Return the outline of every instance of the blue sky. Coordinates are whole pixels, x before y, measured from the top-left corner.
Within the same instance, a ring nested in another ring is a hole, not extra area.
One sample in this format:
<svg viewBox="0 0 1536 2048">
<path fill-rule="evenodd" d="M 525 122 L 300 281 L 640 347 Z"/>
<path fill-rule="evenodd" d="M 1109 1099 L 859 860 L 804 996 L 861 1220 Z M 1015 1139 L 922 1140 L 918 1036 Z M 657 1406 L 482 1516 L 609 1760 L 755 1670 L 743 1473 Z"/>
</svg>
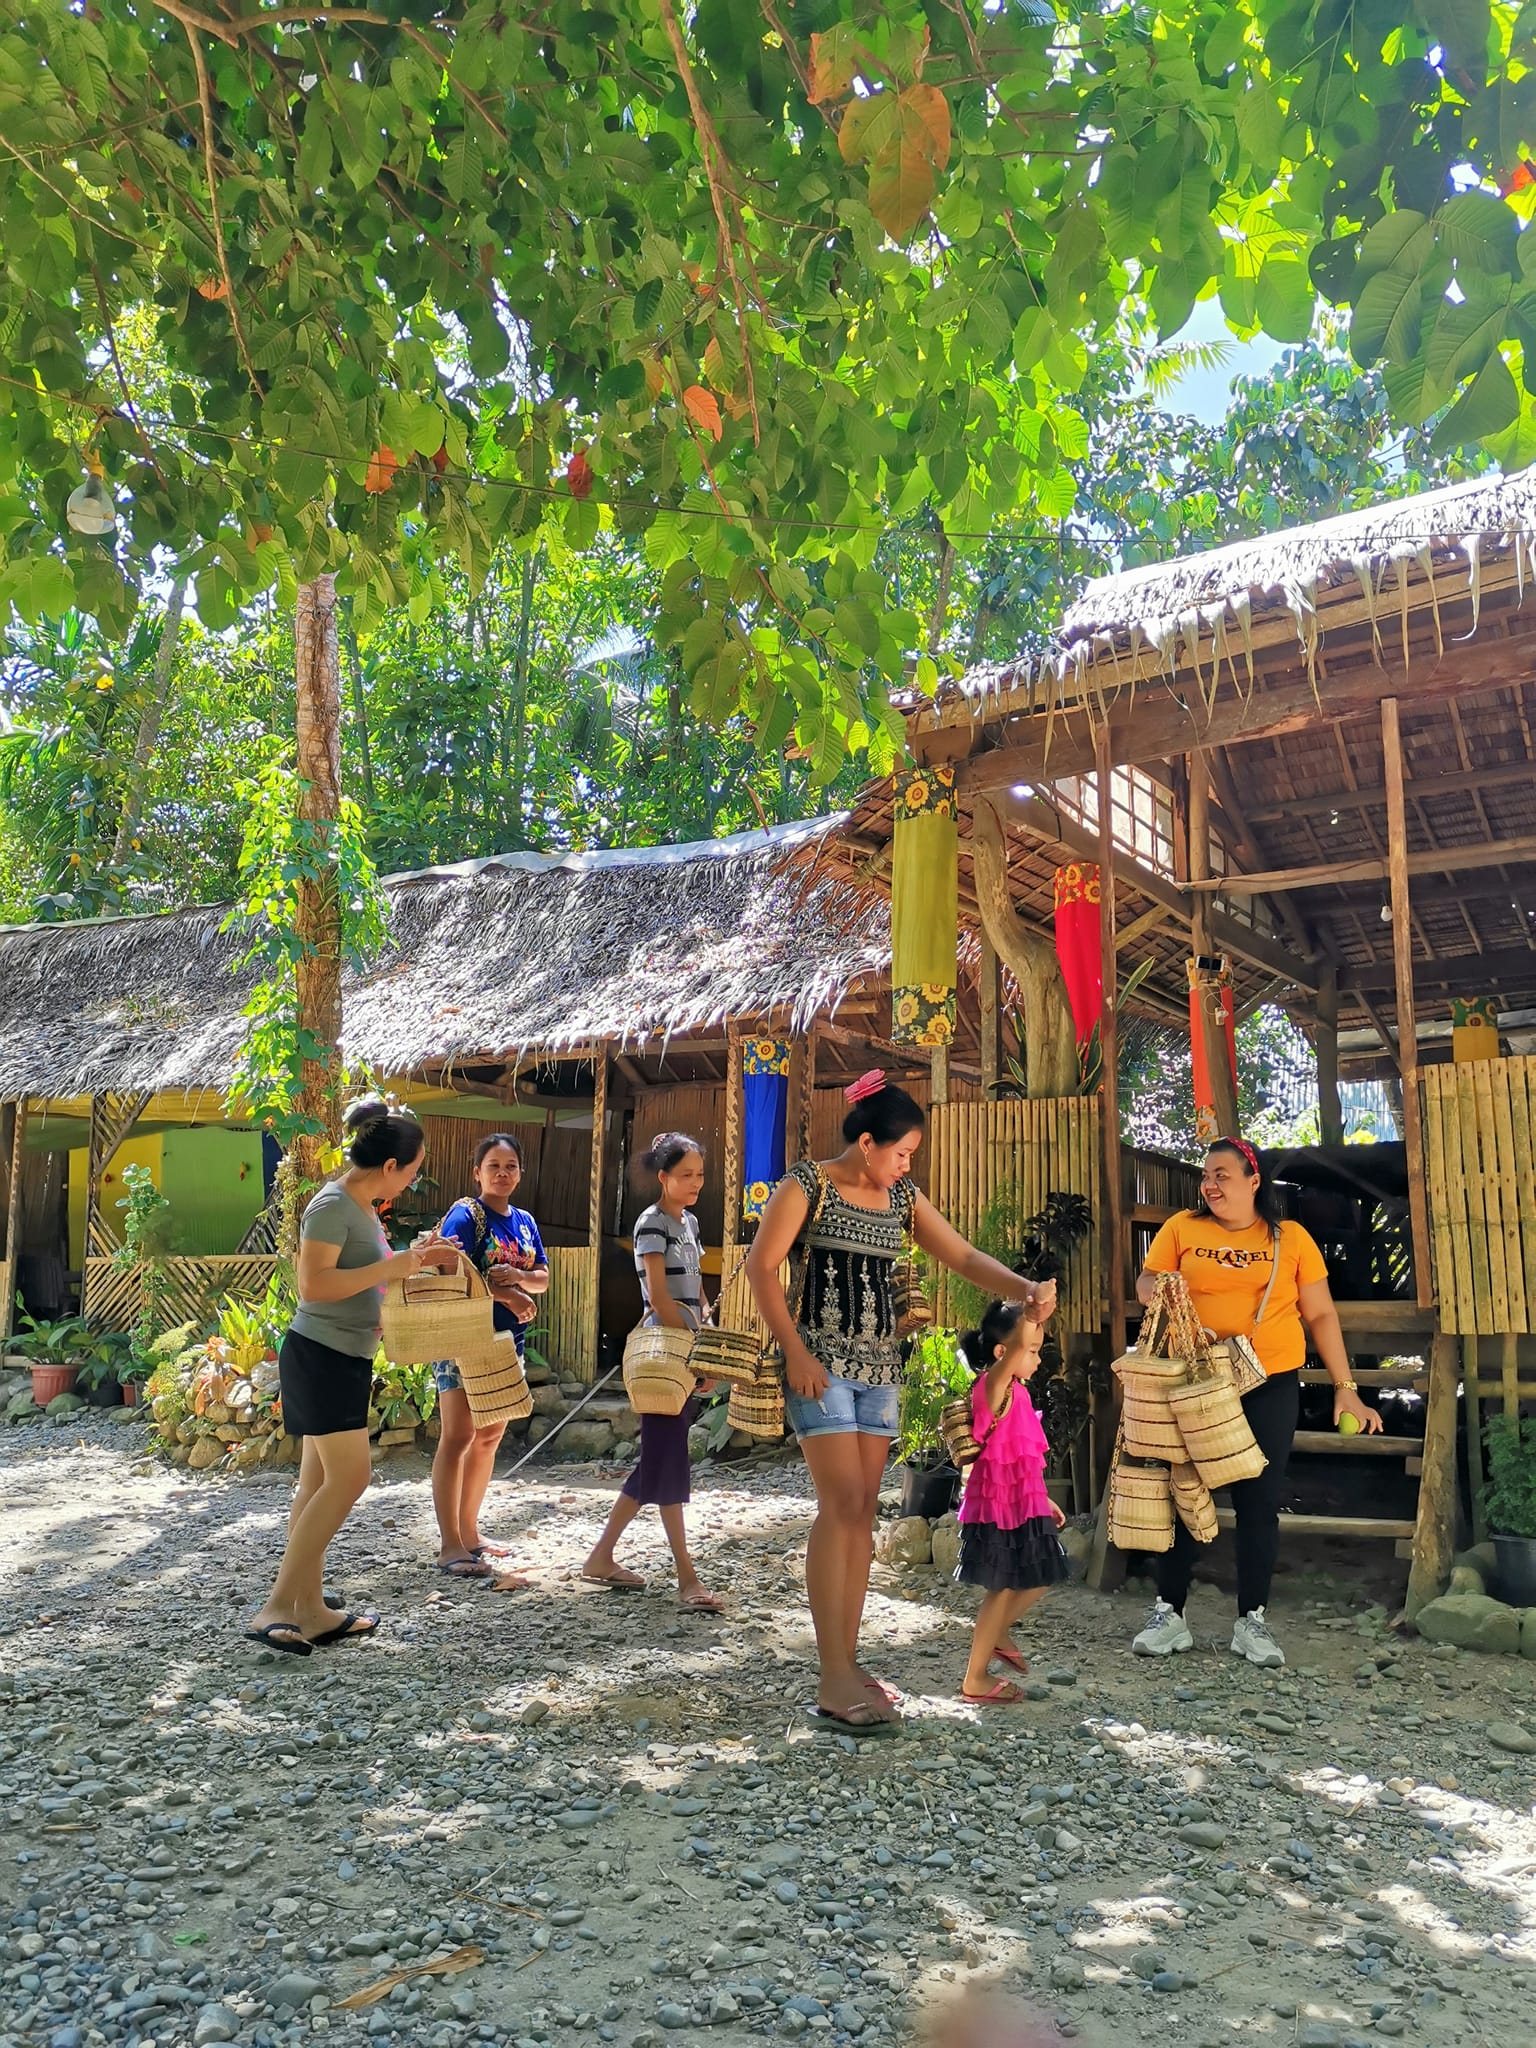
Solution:
<svg viewBox="0 0 1536 2048">
<path fill-rule="evenodd" d="M 1192 370 L 1171 387 L 1162 400 L 1164 408 L 1173 413 L 1192 414 L 1207 424 L 1215 424 L 1225 416 L 1232 379 L 1240 375 L 1257 375 L 1271 368 L 1279 359 L 1285 346 L 1263 335 L 1246 342 L 1238 340 L 1228 328 L 1219 302 L 1215 297 L 1199 302 L 1176 339 L 1181 342 L 1226 342 L 1230 349 L 1228 362 L 1220 368 Z"/>
</svg>

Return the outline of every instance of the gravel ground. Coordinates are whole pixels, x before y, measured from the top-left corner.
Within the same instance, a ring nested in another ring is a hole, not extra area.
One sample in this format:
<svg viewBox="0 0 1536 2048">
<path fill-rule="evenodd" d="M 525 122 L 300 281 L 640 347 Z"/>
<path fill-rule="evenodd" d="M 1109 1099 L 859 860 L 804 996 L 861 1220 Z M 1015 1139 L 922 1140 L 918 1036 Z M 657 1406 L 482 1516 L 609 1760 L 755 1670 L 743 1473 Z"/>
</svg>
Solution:
<svg viewBox="0 0 1536 2048">
<path fill-rule="evenodd" d="M 387 1464 L 333 1553 L 333 1585 L 386 1616 L 378 1639 L 293 1660 L 258 1651 L 238 1634 L 274 1569 L 289 1480 L 191 1480 L 147 1458 L 141 1426 L 98 1413 L 0 1435 L 0 2048 L 377 2039 L 421 2048 L 598 2041 L 653 2048 L 690 2026 L 728 2044 L 764 2037 L 906 2042 L 929 2000 L 978 1980 L 1015 1987 L 1059 2034 L 1099 2048 L 1153 2038 L 1187 2048 L 1365 2048 L 1381 2039 L 1501 2045 L 1536 2041 L 1536 1674 L 1528 1662 L 1464 1656 L 1396 1637 L 1350 1582 L 1287 1574 L 1272 1616 L 1292 1666 L 1259 1674 L 1225 1652 L 1225 1599 L 1204 1588 L 1191 1606 L 1199 1653 L 1155 1666 L 1128 1654 L 1145 1596 L 1064 1589 L 1041 1610 L 1027 1704 L 987 1715 L 956 1703 L 970 1597 L 926 1572 L 875 1572 L 870 1661 L 903 1689 L 907 1730 L 885 1742 L 816 1735 L 805 1718 L 814 1677 L 801 1580 L 809 1491 L 797 1460 L 702 1474 L 690 1520 L 705 1579 L 731 1598 L 723 1621 L 678 1613 L 659 1527 L 644 1517 L 626 1558 L 653 1576 L 644 1594 L 601 1593 L 572 1579 L 613 1495 L 613 1474 L 538 1466 L 493 1493 L 488 1528 L 516 1543 L 535 1590 L 503 1596 L 433 1575 L 425 1465 Z M 375 2004 L 338 2003 L 400 1973 Z"/>
</svg>

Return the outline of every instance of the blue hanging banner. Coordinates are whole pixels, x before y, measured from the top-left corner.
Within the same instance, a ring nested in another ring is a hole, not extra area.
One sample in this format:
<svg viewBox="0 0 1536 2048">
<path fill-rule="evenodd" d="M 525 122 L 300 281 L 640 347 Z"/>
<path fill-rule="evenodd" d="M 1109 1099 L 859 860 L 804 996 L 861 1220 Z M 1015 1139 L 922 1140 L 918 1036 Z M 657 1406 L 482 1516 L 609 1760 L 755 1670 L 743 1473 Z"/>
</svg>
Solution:
<svg viewBox="0 0 1536 2048">
<path fill-rule="evenodd" d="M 749 1222 L 759 1219 L 773 1191 L 786 1169 L 786 1134 L 790 1046 L 787 1041 L 764 1037 L 747 1041 L 743 1048 L 743 1217 Z"/>
</svg>

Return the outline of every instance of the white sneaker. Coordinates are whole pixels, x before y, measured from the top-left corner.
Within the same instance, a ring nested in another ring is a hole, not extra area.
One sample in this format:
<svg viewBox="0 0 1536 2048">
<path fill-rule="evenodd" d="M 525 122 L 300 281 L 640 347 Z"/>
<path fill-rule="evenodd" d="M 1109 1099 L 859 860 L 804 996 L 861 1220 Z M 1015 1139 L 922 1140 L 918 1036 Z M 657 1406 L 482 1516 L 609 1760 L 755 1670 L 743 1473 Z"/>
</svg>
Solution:
<svg viewBox="0 0 1536 2048">
<path fill-rule="evenodd" d="M 1161 1657 L 1194 1649 L 1194 1639 L 1181 1613 L 1159 1598 L 1155 1601 L 1146 1624 L 1133 1640 L 1132 1648 L 1135 1654 Z"/>
<path fill-rule="evenodd" d="M 1234 1626 L 1231 1650 L 1256 1666 L 1263 1668 L 1279 1668 L 1285 1665 L 1285 1658 L 1268 1625 L 1263 1607 L 1239 1617 Z"/>
</svg>

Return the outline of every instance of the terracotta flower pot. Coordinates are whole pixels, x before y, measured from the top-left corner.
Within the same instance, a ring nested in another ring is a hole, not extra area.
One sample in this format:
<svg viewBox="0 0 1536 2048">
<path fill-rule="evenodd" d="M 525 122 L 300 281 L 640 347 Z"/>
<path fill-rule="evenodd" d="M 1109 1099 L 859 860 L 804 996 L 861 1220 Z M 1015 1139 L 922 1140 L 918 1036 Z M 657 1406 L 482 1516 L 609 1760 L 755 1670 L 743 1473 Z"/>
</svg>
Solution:
<svg viewBox="0 0 1536 2048">
<path fill-rule="evenodd" d="M 140 1383 L 132 1379 L 121 1382 L 122 1403 L 127 1406 L 138 1406 L 141 1398 Z"/>
<path fill-rule="evenodd" d="M 45 1407 L 52 1400 L 62 1394 L 74 1392 L 78 1370 L 74 1364 L 34 1364 L 31 1368 L 33 1398 L 38 1407 Z"/>
</svg>

